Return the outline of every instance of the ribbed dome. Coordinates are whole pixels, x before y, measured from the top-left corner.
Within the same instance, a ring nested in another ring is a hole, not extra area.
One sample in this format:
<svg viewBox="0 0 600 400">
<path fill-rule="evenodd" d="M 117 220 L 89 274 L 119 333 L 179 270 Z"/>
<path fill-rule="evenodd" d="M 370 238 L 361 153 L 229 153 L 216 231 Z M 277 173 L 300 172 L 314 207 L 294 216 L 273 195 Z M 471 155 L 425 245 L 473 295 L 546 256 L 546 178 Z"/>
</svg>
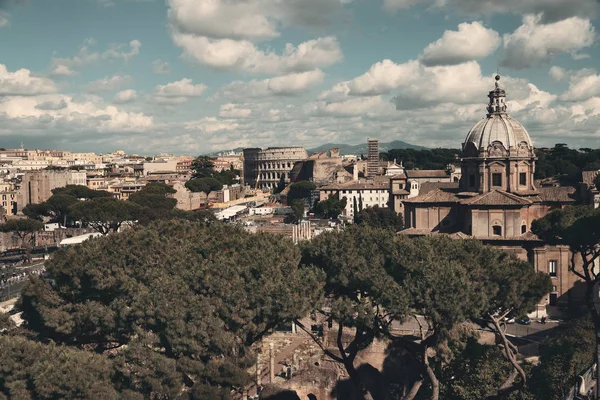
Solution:
<svg viewBox="0 0 600 400">
<path fill-rule="evenodd" d="M 534 156 L 533 149 L 533 143 L 526 129 L 520 123 L 509 116 L 506 111 L 507 107 L 505 101 L 506 94 L 504 90 L 499 87 L 500 76 L 496 76 L 495 89 L 489 92 L 488 96 L 489 100 L 487 117 L 477 123 L 469 132 L 463 145 L 463 156 L 476 156 L 475 152 L 484 157 L 490 156 L 494 157 L 507 156 L 523 156 L 530 155 Z"/>
<path fill-rule="evenodd" d="M 516 147 L 524 141 L 530 149 L 534 146 L 528 133 L 522 124 L 512 118 L 507 114 L 494 113 L 479 122 L 470 130 L 465 141 L 465 148 L 468 143 L 474 143 L 476 150 L 486 149 L 495 142 L 500 142 L 506 150 Z"/>
</svg>

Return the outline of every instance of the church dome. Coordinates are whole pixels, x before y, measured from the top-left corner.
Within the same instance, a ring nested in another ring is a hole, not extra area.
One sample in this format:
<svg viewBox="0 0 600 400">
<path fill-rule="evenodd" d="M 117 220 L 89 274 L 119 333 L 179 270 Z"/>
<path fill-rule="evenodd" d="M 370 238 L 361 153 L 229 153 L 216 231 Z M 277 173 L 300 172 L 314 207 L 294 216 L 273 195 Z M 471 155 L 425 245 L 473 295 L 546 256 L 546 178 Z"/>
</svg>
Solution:
<svg viewBox="0 0 600 400">
<path fill-rule="evenodd" d="M 483 157 L 526 156 L 533 155 L 533 143 L 526 129 L 517 121 L 509 116 L 506 111 L 507 107 L 505 101 L 506 94 L 504 90 L 500 88 L 498 82 L 501 76 L 496 76 L 495 89 L 489 92 L 488 96 L 490 100 L 487 109 L 488 113 L 486 117 L 477 123 L 469 132 L 463 145 L 463 156 L 470 157 L 485 156 Z"/>
</svg>

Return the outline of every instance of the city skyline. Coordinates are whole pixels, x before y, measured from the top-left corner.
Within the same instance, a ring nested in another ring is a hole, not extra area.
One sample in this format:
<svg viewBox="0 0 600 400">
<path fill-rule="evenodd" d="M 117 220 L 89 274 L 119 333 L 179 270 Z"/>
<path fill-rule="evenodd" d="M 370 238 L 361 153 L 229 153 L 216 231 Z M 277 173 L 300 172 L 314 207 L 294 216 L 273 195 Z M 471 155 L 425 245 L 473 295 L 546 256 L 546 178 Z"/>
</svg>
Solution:
<svg viewBox="0 0 600 400">
<path fill-rule="evenodd" d="M 202 0 L 61 0 L 50 5 L 38 0 L 0 2 L 0 40 L 3 46 L 0 61 L 0 147 L 50 148 L 103 153 L 119 148 L 134 153 L 201 154 L 241 147 L 259 147 L 296 145 L 313 148 L 325 143 L 358 144 L 370 136 L 385 142 L 400 140 L 420 146 L 458 148 L 475 122 L 485 116 L 486 94 L 493 86 L 497 70 L 502 77 L 500 85 L 507 90 L 508 112 L 526 127 L 538 148 L 564 142 L 574 148 L 598 146 L 600 135 L 600 76 L 594 66 L 600 62 L 600 51 L 597 44 L 598 4 L 596 0 L 476 2 L 465 0 L 425 1 L 403 0 L 310 0 L 281 2 L 273 0 L 230 1 Z"/>
</svg>

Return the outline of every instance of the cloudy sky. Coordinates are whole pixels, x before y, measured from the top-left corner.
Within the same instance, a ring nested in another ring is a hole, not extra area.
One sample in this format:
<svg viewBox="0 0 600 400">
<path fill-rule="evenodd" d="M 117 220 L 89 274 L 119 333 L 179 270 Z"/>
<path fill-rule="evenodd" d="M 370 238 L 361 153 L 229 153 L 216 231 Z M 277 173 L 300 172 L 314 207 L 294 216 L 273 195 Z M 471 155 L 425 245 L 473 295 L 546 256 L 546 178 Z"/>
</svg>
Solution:
<svg viewBox="0 0 600 400">
<path fill-rule="evenodd" d="M 509 112 L 527 127 L 537 147 L 567 142 L 571 147 L 600 147 L 600 53 L 598 37 L 600 3 L 596 0 L 31 0 L 0 0 L 0 147 L 50 148 L 102 152 L 120 149 L 147 155 L 162 152 L 194 154 L 245 146 L 303 145 L 309 148 L 329 142 L 355 144 L 376 136 L 382 141 L 401 140 L 429 147 L 459 147 L 470 127 L 485 115 L 486 96 L 498 68 L 509 99 Z"/>
</svg>

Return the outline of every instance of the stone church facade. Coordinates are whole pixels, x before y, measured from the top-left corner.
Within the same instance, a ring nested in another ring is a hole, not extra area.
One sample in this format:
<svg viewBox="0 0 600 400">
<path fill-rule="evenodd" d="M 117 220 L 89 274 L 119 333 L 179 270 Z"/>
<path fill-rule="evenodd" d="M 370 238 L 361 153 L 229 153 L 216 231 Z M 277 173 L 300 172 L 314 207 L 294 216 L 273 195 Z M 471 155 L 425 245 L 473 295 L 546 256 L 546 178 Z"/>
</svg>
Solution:
<svg viewBox="0 0 600 400">
<path fill-rule="evenodd" d="M 533 143 L 526 129 L 507 114 L 506 94 L 499 84 L 500 77 L 496 76 L 495 89 L 490 91 L 486 117 L 477 123 L 469 132 L 462 146 L 461 165 L 461 180 L 456 183 L 442 185 L 434 183 L 424 184 L 418 196 L 404 200 L 405 230 L 400 233 L 416 236 L 446 233 L 458 239 L 474 238 L 513 254 L 531 264 L 536 270 L 550 274 L 553 284 L 552 291 L 540 302 L 534 316 L 539 317 L 555 311 L 555 306 L 573 301 L 579 301 L 581 294 L 577 289 L 577 277 L 569 271 L 570 252 L 565 246 L 547 246 L 531 232 L 531 223 L 554 209 L 577 203 L 577 188 L 569 186 L 561 186 L 552 182 L 546 183 L 534 179 L 536 158 Z"/>
</svg>

